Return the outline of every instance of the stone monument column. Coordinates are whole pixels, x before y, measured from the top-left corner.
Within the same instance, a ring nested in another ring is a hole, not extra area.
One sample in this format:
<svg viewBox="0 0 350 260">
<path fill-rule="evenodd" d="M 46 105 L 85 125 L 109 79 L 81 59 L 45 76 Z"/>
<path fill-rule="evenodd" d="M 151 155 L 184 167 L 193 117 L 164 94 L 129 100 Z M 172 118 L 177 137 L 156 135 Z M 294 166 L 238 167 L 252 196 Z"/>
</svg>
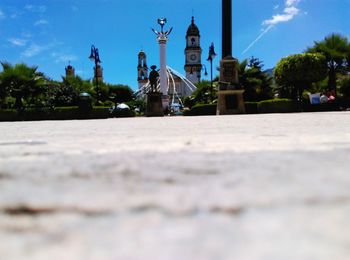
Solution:
<svg viewBox="0 0 350 260">
<path fill-rule="evenodd" d="M 243 96 L 244 91 L 242 87 L 239 83 L 238 72 L 237 68 L 238 66 L 238 60 L 232 57 L 232 0 L 222 0 L 222 58 L 220 62 L 220 77 L 218 93 L 217 115 L 245 113 L 245 108 Z"/>
<path fill-rule="evenodd" d="M 232 0 L 222 0 L 222 58 L 224 58 L 228 56 L 232 56 Z"/>
<path fill-rule="evenodd" d="M 167 39 L 158 37 L 158 42 L 160 46 L 160 91 L 163 95 L 167 95 L 168 93 L 168 81 L 166 65 L 166 49 Z"/>
<path fill-rule="evenodd" d="M 164 27 L 167 22 L 167 18 L 160 18 L 159 20 L 158 18 L 158 23 L 161 27 L 161 31 L 159 32 L 153 29 L 152 29 L 155 34 L 157 35 L 157 39 L 160 46 L 160 90 L 163 96 L 162 97 L 162 101 L 164 110 L 168 109 L 169 105 L 168 86 L 168 81 L 166 63 L 166 45 L 168 40 L 168 36 L 169 36 L 172 30 L 172 28 L 168 31 L 164 31 Z"/>
</svg>

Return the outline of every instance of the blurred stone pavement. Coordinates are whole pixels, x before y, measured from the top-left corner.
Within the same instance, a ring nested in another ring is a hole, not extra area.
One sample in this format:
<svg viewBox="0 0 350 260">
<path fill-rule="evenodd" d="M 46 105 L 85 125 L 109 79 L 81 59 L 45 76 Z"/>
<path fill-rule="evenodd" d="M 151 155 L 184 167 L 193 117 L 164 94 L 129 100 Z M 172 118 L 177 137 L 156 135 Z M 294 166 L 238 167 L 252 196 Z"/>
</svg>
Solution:
<svg viewBox="0 0 350 260">
<path fill-rule="evenodd" d="M 350 254 L 350 112 L 328 113 L 276 114 L 199 117 L 138 118 L 77 121 L 0 122 L 0 260 L 7 260 L 79 260 L 261 260 L 349 260 Z"/>
</svg>

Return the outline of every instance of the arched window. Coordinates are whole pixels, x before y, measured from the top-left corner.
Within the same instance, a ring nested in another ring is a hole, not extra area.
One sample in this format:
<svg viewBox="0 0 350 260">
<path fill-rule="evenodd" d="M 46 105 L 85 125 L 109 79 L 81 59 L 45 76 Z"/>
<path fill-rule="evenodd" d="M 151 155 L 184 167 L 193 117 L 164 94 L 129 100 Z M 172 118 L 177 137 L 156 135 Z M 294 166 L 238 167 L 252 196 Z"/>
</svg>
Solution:
<svg viewBox="0 0 350 260">
<path fill-rule="evenodd" d="M 191 38 L 192 47 L 193 46 L 194 46 L 196 41 L 195 38 Z"/>
</svg>

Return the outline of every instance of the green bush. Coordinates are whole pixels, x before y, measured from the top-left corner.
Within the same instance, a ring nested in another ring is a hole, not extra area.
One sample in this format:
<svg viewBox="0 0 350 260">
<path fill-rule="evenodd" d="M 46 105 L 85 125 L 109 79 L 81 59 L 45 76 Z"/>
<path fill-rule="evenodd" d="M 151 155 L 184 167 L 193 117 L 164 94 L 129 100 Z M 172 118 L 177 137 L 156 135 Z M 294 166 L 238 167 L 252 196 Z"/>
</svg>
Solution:
<svg viewBox="0 0 350 260">
<path fill-rule="evenodd" d="M 298 111 L 298 105 L 295 101 L 288 99 L 274 99 L 272 100 L 268 100 L 262 101 L 258 103 L 258 112 L 261 113 L 290 113 Z"/>
<path fill-rule="evenodd" d="M 52 119 L 57 120 L 62 120 L 83 119 L 105 119 L 109 117 L 109 108 L 107 107 L 93 107 L 92 110 L 87 113 L 83 111 L 77 107 L 59 107 L 54 110 Z"/>
<path fill-rule="evenodd" d="M 340 104 L 337 102 L 333 102 L 333 103 L 315 104 L 311 104 L 307 103 L 303 105 L 303 111 L 306 112 L 320 112 L 335 111 L 339 111 L 340 109 Z M 338 97 L 337 100 L 338 102 Z"/>
<path fill-rule="evenodd" d="M 109 111 L 109 107 L 94 107 L 90 113 L 82 113 L 78 107 L 58 107 L 53 109 L 45 108 L 30 108 L 23 111 L 18 112 L 17 110 L 0 110 L 0 121 L 26 121 L 49 120 L 63 120 L 86 119 L 105 119 L 110 117 Z"/>
<path fill-rule="evenodd" d="M 343 78 L 340 83 L 340 91 L 343 95 L 344 97 L 349 98 L 350 98 L 350 78 L 349 76 L 344 78 Z"/>
<path fill-rule="evenodd" d="M 110 107 L 94 107 L 91 112 L 91 113 L 88 117 L 88 118 L 93 119 L 105 119 L 110 117 L 109 108 Z"/>
<path fill-rule="evenodd" d="M 257 114 L 258 112 L 258 102 L 245 102 L 245 109 L 247 114 Z"/>
<path fill-rule="evenodd" d="M 116 110 L 112 113 L 113 117 L 135 117 L 136 115 L 136 113 L 134 111 L 126 109 L 122 109 L 120 110 Z"/>
<path fill-rule="evenodd" d="M 188 116 L 192 116 L 209 115 L 216 115 L 217 105 L 215 104 L 200 104 L 193 106 L 191 109 L 184 112 L 184 115 Z"/>
<path fill-rule="evenodd" d="M 348 97 L 342 96 L 344 97 L 338 96 L 336 100 L 336 101 L 338 104 L 340 109 L 345 109 L 350 108 L 350 97 Z"/>
<path fill-rule="evenodd" d="M 72 106 L 74 107 L 58 107 L 54 109 L 53 114 L 53 119 L 58 120 L 62 120 L 77 119 L 79 116 L 79 108 L 76 106 Z"/>
<path fill-rule="evenodd" d="M 19 120 L 18 116 L 18 112 L 15 110 L 11 109 L 7 109 L 5 110 L 0 110 L 0 121 L 15 121 Z"/>
<path fill-rule="evenodd" d="M 29 121 L 45 120 L 52 119 L 52 114 L 49 108 L 29 108 L 22 111 L 19 114 L 20 120 Z"/>
</svg>

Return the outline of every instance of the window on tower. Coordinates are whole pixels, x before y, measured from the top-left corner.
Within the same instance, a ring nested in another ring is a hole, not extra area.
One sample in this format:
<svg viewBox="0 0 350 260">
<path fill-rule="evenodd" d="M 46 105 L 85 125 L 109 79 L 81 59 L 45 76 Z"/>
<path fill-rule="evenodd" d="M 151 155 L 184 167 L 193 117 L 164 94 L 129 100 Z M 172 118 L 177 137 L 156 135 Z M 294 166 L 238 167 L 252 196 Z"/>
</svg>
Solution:
<svg viewBox="0 0 350 260">
<path fill-rule="evenodd" d="M 191 38 L 192 47 L 193 46 L 194 46 L 196 41 L 195 38 Z"/>
</svg>

